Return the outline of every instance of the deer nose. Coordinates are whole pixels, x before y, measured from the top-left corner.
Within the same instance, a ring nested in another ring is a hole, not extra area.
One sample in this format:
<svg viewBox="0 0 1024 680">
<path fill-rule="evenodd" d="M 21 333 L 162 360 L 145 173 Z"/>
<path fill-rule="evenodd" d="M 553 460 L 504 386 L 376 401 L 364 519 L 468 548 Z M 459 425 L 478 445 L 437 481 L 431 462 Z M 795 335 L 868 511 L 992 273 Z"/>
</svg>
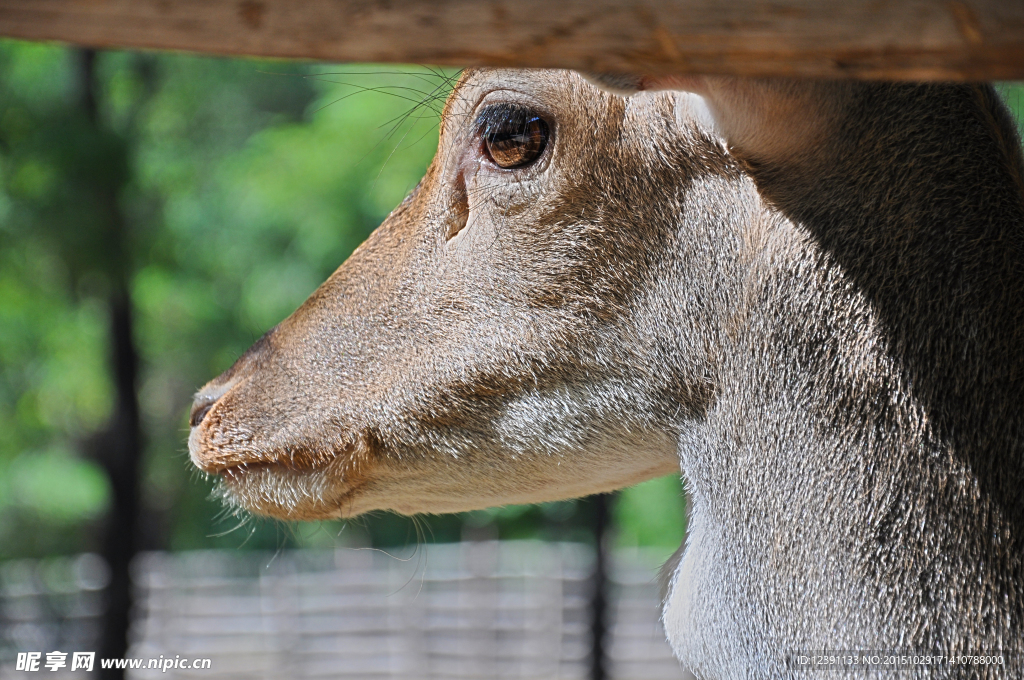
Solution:
<svg viewBox="0 0 1024 680">
<path fill-rule="evenodd" d="M 197 427 L 212 408 L 218 399 L 208 395 L 197 395 L 191 407 L 189 421 L 190 427 Z"/>
<path fill-rule="evenodd" d="M 216 380 L 201 389 L 195 396 L 190 412 L 189 422 L 191 429 L 199 426 L 207 415 L 224 395 L 239 382 L 238 377 L 234 377 L 219 384 L 220 379 Z"/>
<path fill-rule="evenodd" d="M 203 387 L 195 396 L 190 412 L 189 422 L 192 429 L 198 427 L 220 399 L 233 387 L 251 374 L 255 363 L 270 352 L 270 338 L 275 333 L 276 328 L 270 330 L 242 355 L 229 370 Z"/>
</svg>

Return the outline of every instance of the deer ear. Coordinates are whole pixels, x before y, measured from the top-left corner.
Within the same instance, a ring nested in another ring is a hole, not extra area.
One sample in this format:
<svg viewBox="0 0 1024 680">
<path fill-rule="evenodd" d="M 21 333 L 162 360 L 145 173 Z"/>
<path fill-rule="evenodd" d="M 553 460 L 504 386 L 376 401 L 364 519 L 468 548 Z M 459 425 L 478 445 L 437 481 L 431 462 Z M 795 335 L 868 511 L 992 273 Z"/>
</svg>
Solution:
<svg viewBox="0 0 1024 680">
<path fill-rule="evenodd" d="M 796 79 L 764 79 L 721 76 L 673 75 L 631 75 L 596 73 L 583 73 L 583 77 L 596 86 L 611 93 L 628 96 L 640 91 L 675 90 L 689 92 L 703 97 L 717 133 L 725 138 L 735 156 L 745 160 L 756 160 L 761 165 L 801 158 L 820 147 L 831 128 L 842 114 L 856 85 L 847 82 L 807 81 Z"/>
</svg>

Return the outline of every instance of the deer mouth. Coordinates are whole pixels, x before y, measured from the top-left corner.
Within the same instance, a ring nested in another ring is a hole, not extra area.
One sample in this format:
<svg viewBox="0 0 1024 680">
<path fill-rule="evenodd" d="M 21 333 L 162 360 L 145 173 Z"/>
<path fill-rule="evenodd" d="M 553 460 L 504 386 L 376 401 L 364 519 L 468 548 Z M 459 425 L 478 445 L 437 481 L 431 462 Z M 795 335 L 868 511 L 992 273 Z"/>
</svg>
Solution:
<svg viewBox="0 0 1024 680">
<path fill-rule="evenodd" d="M 251 377 L 235 377 L 221 385 L 207 386 L 196 396 L 190 415 L 189 453 L 194 465 L 206 473 L 228 479 L 241 479 L 270 471 L 295 475 L 315 475 L 331 467 L 340 459 L 355 459 L 361 449 L 354 434 L 338 423 L 310 423 L 304 428 L 273 418 L 260 418 L 260 413 L 247 406 L 258 386 L 253 386 Z M 321 434 L 332 430 L 337 435 L 325 443 Z"/>
<path fill-rule="evenodd" d="M 215 493 L 226 505 L 239 511 L 291 521 L 323 520 L 358 514 L 354 510 L 353 497 L 377 466 L 361 438 L 350 432 L 340 431 L 332 444 L 312 443 L 309 438 L 275 429 L 265 430 L 244 424 L 235 412 L 235 400 L 239 385 L 234 385 L 209 406 L 200 403 L 196 411 L 203 413 L 191 430 L 189 440 L 190 455 L 195 465 L 218 480 Z"/>
</svg>

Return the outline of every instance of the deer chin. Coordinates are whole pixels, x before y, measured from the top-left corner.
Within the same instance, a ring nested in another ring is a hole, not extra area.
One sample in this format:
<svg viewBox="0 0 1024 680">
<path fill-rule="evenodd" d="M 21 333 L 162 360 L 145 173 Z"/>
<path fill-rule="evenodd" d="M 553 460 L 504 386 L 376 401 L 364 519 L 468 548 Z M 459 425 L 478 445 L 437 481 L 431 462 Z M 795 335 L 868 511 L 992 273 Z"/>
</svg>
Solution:
<svg viewBox="0 0 1024 680">
<path fill-rule="evenodd" d="M 214 493 L 228 506 L 237 510 L 288 521 L 306 521 L 351 517 L 376 508 L 366 506 L 366 498 L 358 492 L 367 485 L 370 464 L 358 445 L 345 447 L 326 462 L 314 465 L 295 464 L 286 456 L 277 456 L 275 461 L 242 462 L 204 471 L 218 476 L 218 483 Z"/>
</svg>

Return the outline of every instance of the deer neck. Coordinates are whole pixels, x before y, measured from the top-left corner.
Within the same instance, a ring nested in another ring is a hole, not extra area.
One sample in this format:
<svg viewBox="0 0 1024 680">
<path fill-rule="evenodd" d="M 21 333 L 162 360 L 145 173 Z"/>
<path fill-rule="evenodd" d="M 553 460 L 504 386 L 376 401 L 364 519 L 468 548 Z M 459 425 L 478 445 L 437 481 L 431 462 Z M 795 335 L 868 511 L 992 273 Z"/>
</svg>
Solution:
<svg viewBox="0 0 1024 680">
<path fill-rule="evenodd" d="M 1013 133 L 988 106 L 986 91 L 949 87 L 873 86 L 862 94 L 861 107 L 831 153 L 829 170 L 810 162 L 787 169 L 746 160 L 761 192 L 779 211 L 779 220 L 748 263 L 737 294 L 719 379 L 720 391 L 699 438 L 684 440 L 680 454 L 692 501 L 689 544 L 668 600 L 665 622 L 678 652 L 694 669 L 722 667 L 723 660 L 704 657 L 702 650 L 736 648 L 757 639 L 750 658 L 779 660 L 785 649 L 906 646 L 966 650 L 982 642 L 1022 645 L 1005 639 L 1005 625 L 976 612 L 1009 611 L 1011 630 L 1024 629 L 1024 604 L 1020 592 L 1024 530 L 1022 411 L 1024 400 L 1024 277 L 1020 271 L 1024 246 L 1019 152 L 999 139 Z M 715 636 L 732 640 L 736 647 L 713 643 Z M 906 131 L 915 119 L 928 123 Z M 877 130 L 903 130 L 886 137 Z"/>
</svg>

